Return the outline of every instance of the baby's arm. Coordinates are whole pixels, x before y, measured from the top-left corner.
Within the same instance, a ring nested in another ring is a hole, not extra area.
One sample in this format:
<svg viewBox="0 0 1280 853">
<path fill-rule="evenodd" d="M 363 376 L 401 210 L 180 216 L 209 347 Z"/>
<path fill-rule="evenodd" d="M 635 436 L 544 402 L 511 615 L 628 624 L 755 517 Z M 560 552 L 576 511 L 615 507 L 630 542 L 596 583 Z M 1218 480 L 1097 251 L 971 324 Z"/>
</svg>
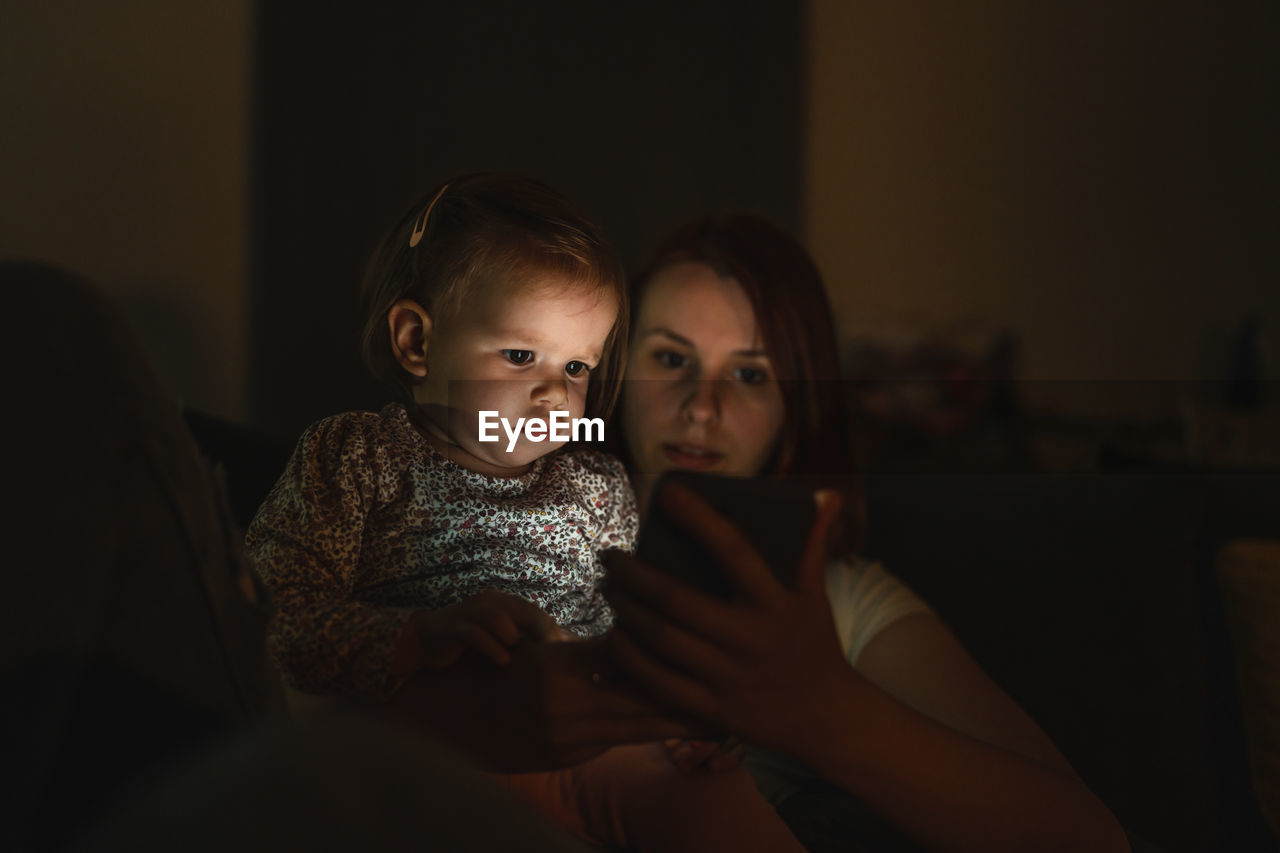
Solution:
<svg viewBox="0 0 1280 853">
<path fill-rule="evenodd" d="M 404 625 L 415 615 L 413 609 L 377 606 L 355 600 L 356 575 L 367 513 L 378 503 L 375 483 L 369 472 L 382 463 L 376 438 L 368 437 L 369 424 L 353 414 L 323 420 L 306 430 L 281 477 L 250 526 L 245 542 L 256 568 L 272 595 L 275 610 L 268 628 L 268 647 L 286 682 L 303 691 L 354 696 L 383 694 L 389 685 L 389 663 Z"/>
</svg>

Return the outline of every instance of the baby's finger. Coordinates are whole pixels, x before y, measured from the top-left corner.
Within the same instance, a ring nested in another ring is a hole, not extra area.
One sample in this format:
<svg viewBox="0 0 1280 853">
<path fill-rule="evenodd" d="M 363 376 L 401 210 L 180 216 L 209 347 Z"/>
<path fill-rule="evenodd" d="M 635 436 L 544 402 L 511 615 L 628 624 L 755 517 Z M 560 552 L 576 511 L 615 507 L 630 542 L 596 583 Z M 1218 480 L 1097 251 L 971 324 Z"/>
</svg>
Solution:
<svg viewBox="0 0 1280 853">
<path fill-rule="evenodd" d="M 479 651 L 494 662 L 501 665 L 506 665 L 510 660 L 510 655 L 505 645 L 496 637 L 480 625 L 468 624 L 463 628 L 462 637 L 467 644 Z"/>
<path fill-rule="evenodd" d="M 505 646 L 512 646 L 520 639 L 521 632 L 515 621 L 509 613 L 503 610 L 496 610 L 488 613 L 476 620 L 478 624 L 485 628 L 490 634 Z"/>
<path fill-rule="evenodd" d="M 544 641 L 552 639 L 558 625 L 548 614 L 536 605 L 526 600 L 512 597 L 505 611 L 521 634 L 535 640 Z"/>
</svg>

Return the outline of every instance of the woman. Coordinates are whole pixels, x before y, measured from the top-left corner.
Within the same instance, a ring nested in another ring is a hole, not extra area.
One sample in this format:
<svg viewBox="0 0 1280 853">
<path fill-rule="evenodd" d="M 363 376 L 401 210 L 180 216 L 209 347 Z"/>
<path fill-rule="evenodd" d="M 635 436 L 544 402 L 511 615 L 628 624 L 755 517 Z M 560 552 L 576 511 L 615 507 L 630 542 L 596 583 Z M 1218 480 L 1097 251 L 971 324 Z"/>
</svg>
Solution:
<svg viewBox="0 0 1280 853">
<path fill-rule="evenodd" d="M 941 621 L 907 589 L 876 566 L 844 558 L 859 528 L 857 492 L 849 462 L 840 391 L 826 382 L 838 378 L 831 315 L 818 273 L 804 251 L 779 230 L 752 216 L 731 216 L 697 222 L 672 234 L 640 280 L 633 303 L 635 318 L 622 415 L 625 446 L 641 506 L 655 499 L 711 550 L 739 594 L 731 603 L 718 602 L 677 584 L 634 558 L 620 558 L 611 595 L 619 619 L 610 650 L 622 671 L 658 701 L 734 735 L 792 758 L 857 798 L 928 850 L 1128 850 L 1121 828 L 1040 729 L 980 669 Z M 794 590 L 781 587 L 740 533 L 689 491 L 669 488 L 653 496 L 655 477 L 676 467 L 740 476 L 805 476 L 829 487 Z"/>
<path fill-rule="evenodd" d="M 674 233 L 639 280 L 633 303 L 634 329 L 620 427 L 641 506 L 659 500 L 711 549 L 741 594 L 732 604 L 709 601 L 633 559 L 620 559 L 611 593 L 620 625 L 605 649 L 594 643 L 533 644 L 517 651 L 508 667 L 446 670 L 418 677 L 398 694 L 393 705 L 492 768 L 510 771 L 568 765 L 619 743 L 725 731 L 784 756 L 849 793 L 927 850 L 1128 850 L 1121 828 L 1035 724 L 983 673 L 939 619 L 907 589 L 878 567 L 846 558 L 860 533 L 860 514 L 838 390 L 825 384 L 839 378 L 830 310 L 817 271 L 802 249 L 778 229 L 754 217 L 733 216 L 697 223 Z M 656 476 L 674 467 L 741 476 L 801 476 L 829 490 L 794 589 L 781 589 L 740 534 L 693 496 L 675 489 L 652 495 Z M 612 664 L 628 676 L 614 681 L 606 675 Z"/>
</svg>

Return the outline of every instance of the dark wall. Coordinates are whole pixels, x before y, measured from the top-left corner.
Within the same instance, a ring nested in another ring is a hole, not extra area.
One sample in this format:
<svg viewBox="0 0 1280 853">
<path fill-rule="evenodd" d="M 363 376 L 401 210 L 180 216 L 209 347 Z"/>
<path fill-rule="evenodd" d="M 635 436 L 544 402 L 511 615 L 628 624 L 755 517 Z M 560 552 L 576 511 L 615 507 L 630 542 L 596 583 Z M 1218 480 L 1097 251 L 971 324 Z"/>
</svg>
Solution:
<svg viewBox="0 0 1280 853">
<path fill-rule="evenodd" d="M 315 418 L 348 408 L 377 406 L 383 397 L 366 379 L 358 358 L 357 288 L 364 263 L 382 233 L 421 192 L 457 174 L 486 168 L 521 172 L 548 182 L 577 202 L 614 242 L 632 270 L 662 234 L 679 221 L 714 210 L 753 209 L 796 232 L 800 217 L 803 23 L 801 3 L 744 4 L 736 2 L 613 4 L 572 0 L 532 3 L 466 2 L 258 4 L 254 46 L 250 412 L 256 425 L 291 436 Z"/>
<path fill-rule="evenodd" d="M 1232 341 L 1247 316 L 1257 316 L 1272 356 L 1270 378 L 1280 379 L 1280 255 L 1275 249 L 1280 213 L 1280 62 L 1276 61 L 1280 6 L 1275 0 L 1228 0 L 1218 3 L 1159 0 L 1077 0 L 1066 2 L 916 0 L 906 3 L 811 0 L 810 50 L 812 55 L 807 241 L 833 292 L 838 320 L 848 335 L 905 337 L 934 330 L 955 335 L 1010 329 L 1021 343 L 1017 365 L 1028 403 L 1039 408 L 1101 418 L 1176 418 L 1185 403 L 1219 403 L 1211 386 L 1202 397 L 1192 383 L 1231 376 Z"/>
</svg>

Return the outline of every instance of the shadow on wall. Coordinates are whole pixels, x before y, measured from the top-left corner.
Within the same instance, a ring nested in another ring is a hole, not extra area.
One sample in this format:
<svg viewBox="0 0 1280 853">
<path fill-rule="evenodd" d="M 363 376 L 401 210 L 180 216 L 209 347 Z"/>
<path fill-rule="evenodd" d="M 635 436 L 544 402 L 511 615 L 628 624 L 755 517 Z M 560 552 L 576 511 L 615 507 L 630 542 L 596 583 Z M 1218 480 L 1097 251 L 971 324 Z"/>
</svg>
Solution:
<svg viewBox="0 0 1280 853">
<path fill-rule="evenodd" d="M 208 389 L 231 385 L 240 388 L 240 377 L 228 375 L 230 367 L 218 364 L 209 354 L 220 351 L 218 329 L 210 325 L 207 318 L 201 315 L 194 300 L 186 298 L 184 288 L 172 281 L 149 281 L 117 295 L 116 300 L 142 344 L 164 388 L 175 397 L 175 403 L 188 402 L 182 400 L 181 389 Z"/>
</svg>

